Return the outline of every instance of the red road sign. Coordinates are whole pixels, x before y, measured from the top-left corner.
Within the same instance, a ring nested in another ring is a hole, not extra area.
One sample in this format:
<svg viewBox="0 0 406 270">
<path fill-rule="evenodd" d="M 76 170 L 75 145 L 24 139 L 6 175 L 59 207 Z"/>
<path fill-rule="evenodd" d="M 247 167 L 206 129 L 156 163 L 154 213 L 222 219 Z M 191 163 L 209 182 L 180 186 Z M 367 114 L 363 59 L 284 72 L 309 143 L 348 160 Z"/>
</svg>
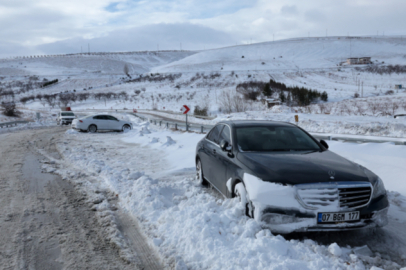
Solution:
<svg viewBox="0 0 406 270">
<path fill-rule="evenodd" d="M 181 111 L 184 113 L 182 114 L 187 114 L 190 110 L 190 109 L 187 105 L 183 105 L 183 108 L 182 106 Z"/>
</svg>

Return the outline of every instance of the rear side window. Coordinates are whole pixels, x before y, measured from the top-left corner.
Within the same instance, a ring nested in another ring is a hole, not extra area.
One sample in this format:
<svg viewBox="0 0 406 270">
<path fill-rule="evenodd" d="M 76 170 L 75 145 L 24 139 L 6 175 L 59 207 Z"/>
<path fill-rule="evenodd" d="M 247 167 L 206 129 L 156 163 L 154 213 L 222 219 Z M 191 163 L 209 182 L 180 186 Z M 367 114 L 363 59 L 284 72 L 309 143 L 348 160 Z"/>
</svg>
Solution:
<svg viewBox="0 0 406 270">
<path fill-rule="evenodd" d="M 224 125 L 224 127 L 219 137 L 219 142 L 221 142 L 223 140 L 228 141 L 226 142 L 231 143 L 231 137 L 230 128 L 226 125 Z"/>
<path fill-rule="evenodd" d="M 218 125 L 214 127 L 209 134 L 207 138 L 209 140 L 217 144 L 219 144 L 219 136 L 220 132 L 223 127 L 223 125 Z"/>
<path fill-rule="evenodd" d="M 112 116 L 108 115 L 106 116 L 108 120 L 113 120 L 117 121 L 118 119 Z"/>
</svg>

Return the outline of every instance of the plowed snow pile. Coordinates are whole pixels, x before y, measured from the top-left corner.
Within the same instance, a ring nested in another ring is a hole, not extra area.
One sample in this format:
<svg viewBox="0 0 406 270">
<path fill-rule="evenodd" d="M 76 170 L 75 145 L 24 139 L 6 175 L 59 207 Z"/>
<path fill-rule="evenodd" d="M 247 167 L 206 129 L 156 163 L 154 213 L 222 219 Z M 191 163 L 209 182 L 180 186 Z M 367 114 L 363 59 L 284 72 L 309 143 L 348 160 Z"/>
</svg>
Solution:
<svg viewBox="0 0 406 270">
<path fill-rule="evenodd" d="M 354 232 L 343 234 L 326 242 L 324 236 L 307 236 L 290 239 L 275 235 L 244 215 L 244 210 L 237 199 L 225 199 L 213 190 L 200 186 L 194 178 L 194 156 L 196 143 L 204 136 L 200 134 L 175 132 L 140 123 L 134 123 L 134 130 L 124 134 L 110 133 L 86 134 L 70 131 L 65 134 L 66 144 L 60 146 L 59 150 L 66 161 L 73 164 L 99 179 L 98 184 L 114 192 L 120 199 L 120 205 L 139 220 L 152 245 L 157 249 L 169 266 L 181 269 L 369 269 L 373 266 L 389 269 L 399 269 L 406 264 L 406 241 L 405 231 L 406 213 L 406 190 L 401 188 L 401 182 L 406 174 L 405 159 L 403 146 L 380 144 L 365 144 L 359 145 L 335 142 L 330 145 L 332 150 L 375 171 L 384 181 L 388 189 L 399 191 L 390 193 L 391 206 L 390 223 L 392 227 L 374 232 Z M 351 239 L 362 239 L 358 242 L 349 244 L 342 243 L 340 237 Z M 379 158 L 381 152 L 387 152 L 386 156 Z"/>
</svg>

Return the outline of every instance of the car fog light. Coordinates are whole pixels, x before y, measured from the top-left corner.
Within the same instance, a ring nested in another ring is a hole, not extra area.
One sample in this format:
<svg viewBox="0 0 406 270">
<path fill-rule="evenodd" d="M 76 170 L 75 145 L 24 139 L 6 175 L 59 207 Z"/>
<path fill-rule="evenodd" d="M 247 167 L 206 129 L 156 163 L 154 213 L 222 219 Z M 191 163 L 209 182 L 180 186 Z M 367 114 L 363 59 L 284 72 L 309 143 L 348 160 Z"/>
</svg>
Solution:
<svg viewBox="0 0 406 270">
<path fill-rule="evenodd" d="M 293 223 L 301 221 L 301 219 L 294 216 L 280 214 L 268 213 L 266 214 L 264 214 L 262 220 L 267 223 L 270 224 L 280 224 Z"/>
</svg>

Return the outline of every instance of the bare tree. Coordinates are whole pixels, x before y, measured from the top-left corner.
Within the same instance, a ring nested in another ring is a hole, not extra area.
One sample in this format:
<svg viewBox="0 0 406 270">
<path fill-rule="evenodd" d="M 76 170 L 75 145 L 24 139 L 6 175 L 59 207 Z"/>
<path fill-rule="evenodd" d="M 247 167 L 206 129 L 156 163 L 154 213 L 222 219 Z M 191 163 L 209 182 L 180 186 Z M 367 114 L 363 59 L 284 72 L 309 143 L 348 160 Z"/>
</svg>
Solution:
<svg viewBox="0 0 406 270">
<path fill-rule="evenodd" d="M 377 115 L 376 114 L 379 110 L 379 106 L 377 102 L 378 101 L 369 101 L 367 102 L 368 108 L 372 113 L 373 115 Z"/>
<path fill-rule="evenodd" d="M 247 110 L 249 105 L 241 96 L 237 94 L 233 91 L 223 91 L 219 98 L 220 105 L 222 109 L 225 113 L 230 113 L 234 111 L 237 112 L 243 112 Z"/>
<path fill-rule="evenodd" d="M 397 109 L 399 108 L 399 104 L 396 102 L 392 102 L 390 106 L 391 112 L 392 112 L 392 116 L 396 114 Z"/>
<path fill-rule="evenodd" d="M 354 105 L 355 108 L 357 113 L 360 115 L 364 115 L 366 110 L 366 108 L 364 106 L 363 102 L 355 102 Z"/>
</svg>

